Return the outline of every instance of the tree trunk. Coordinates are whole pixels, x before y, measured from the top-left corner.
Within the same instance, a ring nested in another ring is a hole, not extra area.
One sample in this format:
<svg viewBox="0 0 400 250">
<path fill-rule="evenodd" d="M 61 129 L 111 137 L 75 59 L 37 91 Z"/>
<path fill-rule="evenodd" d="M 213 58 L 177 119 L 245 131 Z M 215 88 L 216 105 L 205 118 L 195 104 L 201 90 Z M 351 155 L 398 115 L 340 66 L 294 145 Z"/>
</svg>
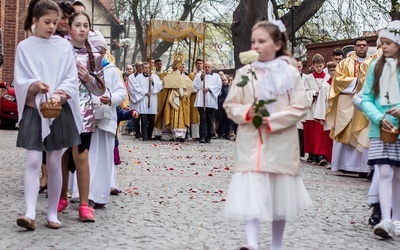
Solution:
<svg viewBox="0 0 400 250">
<path fill-rule="evenodd" d="M 267 0 L 241 0 L 238 5 L 233 14 L 233 23 L 231 29 L 234 49 L 235 65 L 236 69 L 242 67 L 238 56 L 240 52 L 248 50 L 251 48 L 251 43 L 250 39 L 251 35 L 251 30 L 254 24 L 259 20 L 266 17 Z M 322 6 L 326 0 L 304 0 L 300 6 L 294 10 L 294 33 L 305 24 Z M 292 12 L 290 11 L 280 18 L 287 28 L 288 37 L 291 41 L 292 18 Z"/>
<path fill-rule="evenodd" d="M 262 19 L 266 19 L 266 12 L 267 2 L 264 0 L 241 0 L 238 5 L 233 14 L 233 22 L 231 27 L 233 44 L 234 48 L 234 53 L 235 69 L 239 68 L 242 66 L 239 59 L 239 53 L 251 49 L 251 43 L 250 39 L 251 35 L 251 30 L 253 26 L 257 21 Z"/>
<path fill-rule="evenodd" d="M 391 6 L 390 15 L 392 19 L 392 21 L 395 20 L 400 20 L 400 2 L 399 4 L 398 0 L 391 0 Z"/>
</svg>

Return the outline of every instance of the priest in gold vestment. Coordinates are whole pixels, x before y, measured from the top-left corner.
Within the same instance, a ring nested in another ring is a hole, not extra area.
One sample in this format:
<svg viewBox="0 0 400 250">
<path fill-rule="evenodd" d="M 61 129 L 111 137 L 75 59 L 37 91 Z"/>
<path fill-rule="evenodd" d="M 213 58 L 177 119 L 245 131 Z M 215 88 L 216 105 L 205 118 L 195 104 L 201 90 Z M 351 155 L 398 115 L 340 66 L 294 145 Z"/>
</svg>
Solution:
<svg viewBox="0 0 400 250">
<path fill-rule="evenodd" d="M 196 98 L 197 94 L 197 90 L 193 87 L 192 93 L 190 97 L 190 119 L 191 127 L 190 129 L 192 138 L 197 140 L 200 139 L 200 135 L 199 131 L 200 125 L 200 115 L 197 108 L 194 105 Z M 192 71 L 189 75 L 189 79 L 193 81 L 197 73 L 203 70 L 203 60 L 198 58 L 195 63 L 196 63 L 196 72 Z"/>
<path fill-rule="evenodd" d="M 163 108 L 167 95 L 168 89 L 162 89 L 157 95 L 158 102 L 157 113 L 159 113 Z M 163 64 L 161 59 L 157 59 L 156 61 L 155 59 L 155 73 L 160 79 L 163 83 L 163 78 L 169 73 L 165 71 L 162 71 L 162 68 Z M 158 129 L 163 127 L 162 126 L 162 121 L 160 120 L 157 121 L 157 114 L 156 116 L 155 125 L 153 135 L 154 135 L 154 139 L 159 140 L 161 139 L 162 135 L 162 129 Z"/>
<path fill-rule="evenodd" d="M 172 133 L 173 139 L 183 142 L 185 139 L 186 133 L 190 126 L 190 97 L 193 87 L 193 83 L 186 75 L 181 73 L 182 67 L 182 55 L 179 52 L 174 58 L 174 62 L 172 66 L 173 72 L 163 77 L 163 85 L 164 91 L 162 103 L 155 119 L 157 128 L 163 130 L 163 135 L 165 129 L 169 129 Z"/>
<path fill-rule="evenodd" d="M 354 43 L 355 52 L 338 64 L 335 75 L 332 82 L 328 99 L 328 108 L 326 116 L 326 120 L 331 127 L 331 131 L 330 136 L 334 141 L 331 166 L 333 171 L 338 171 L 356 173 L 363 175 L 370 172 L 370 168 L 367 164 L 368 150 L 368 145 L 362 145 L 366 143 L 358 142 L 357 133 L 352 132 L 368 125 L 367 119 L 353 119 L 364 115 L 359 111 L 354 109 L 353 102 L 353 97 L 357 91 L 357 79 L 360 72 L 361 63 L 370 58 L 367 54 L 368 47 L 367 40 L 363 38 L 357 38 Z"/>
</svg>

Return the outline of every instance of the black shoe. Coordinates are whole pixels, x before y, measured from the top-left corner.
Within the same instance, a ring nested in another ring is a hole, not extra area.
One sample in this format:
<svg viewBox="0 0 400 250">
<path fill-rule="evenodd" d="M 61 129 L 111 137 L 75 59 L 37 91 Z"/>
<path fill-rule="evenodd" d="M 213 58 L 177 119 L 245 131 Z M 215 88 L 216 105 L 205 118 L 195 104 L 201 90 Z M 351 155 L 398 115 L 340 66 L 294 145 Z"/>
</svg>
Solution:
<svg viewBox="0 0 400 250">
<path fill-rule="evenodd" d="M 135 138 L 138 139 L 142 138 L 141 137 L 141 135 L 136 136 L 135 134 Z"/>
<path fill-rule="evenodd" d="M 40 194 L 44 193 L 45 190 L 47 190 L 47 185 L 43 186 L 40 186 L 39 193 Z"/>
<path fill-rule="evenodd" d="M 308 163 L 313 163 L 314 161 L 314 155 L 310 153 L 309 154 L 307 160 Z"/>
<path fill-rule="evenodd" d="M 370 181 L 372 181 L 374 173 L 374 170 L 371 170 L 371 171 L 367 177 L 366 179 Z"/>
<path fill-rule="evenodd" d="M 143 141 L 149 141 L 149 139 L 147 139 L 143 138 Z"/>
<path fill-rule="evenodd" d="M 161 140 L 161 136 L 155 136 L 151 139 L 154 140 Z"/>
<path fill-rule="evenodd" d="M 206 140 L 204 139 L 200 139 L 199 142 L 202 143 L 206 143 Z"/>
<path fill-rule="evenodd" d="M 185 140 L 185 138 L 177 138 L 178 142 L 184 142 Z"/>
<path fill-rule="evenodd" d="M 211 140 L 210 139 L 206 139 L 205 142 L 206 143 L 211 143 Z"/>
<path fill-rule="evenodd" d="M 327 159 L 323 156 L 321 156 L 318 163 L 319 166 L 326 166 L 324 165 L 328 164 Z"/>
<path fill-rule="evenodd" d="M 360 178 L 365 178 L 366 179 L 367 178 L 369 174 L 367 173 L 359 173 L 358 176 Z"/>
<path fill-rule="evenodd" d="M 368 220 L 369 225 L 374 226 L 380 223 L 381 219 L 381 211 L 379 202 L 371 205 L 371 208 L 373 208 L 372 214 Z"/>
</svg>

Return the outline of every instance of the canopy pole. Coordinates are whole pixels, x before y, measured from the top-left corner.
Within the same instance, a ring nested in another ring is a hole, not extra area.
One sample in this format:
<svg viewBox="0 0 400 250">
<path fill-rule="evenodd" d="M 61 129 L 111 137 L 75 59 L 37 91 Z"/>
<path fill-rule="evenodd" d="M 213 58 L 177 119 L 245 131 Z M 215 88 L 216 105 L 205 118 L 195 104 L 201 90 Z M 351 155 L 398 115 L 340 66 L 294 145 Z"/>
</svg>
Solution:
<svg viewBox="0 0 400 250">
<path fill-rule="evenodd" d="M 192 62 L 192 68 L 191 68 L 194 73 L 195 61 L 196 54 L 197 44 L 197 36 L 195 37 L 194 48 Z M 190 65 L 190 62 L 189 63 Z"/>
<path fill-rule="evenodd" d="M 149 43 L 150 52 L 149 50 L 150 58 L 150 72 L 149 77 L 148 90 L 149 94 L 148 99 L 148 108 L 150 108 L 150 103 L 151 91 L 152 81 L 151 83 L 150 78 L 152 74 L 152 70 L 153 70 L 151 65 L 152 51 L 152 32 L 150 32 L 150 45 Z M 149 22 L 150 31 L 152 30 L 152 23 L 153 15 L 151 15 L 150 24 Z"/>
<path fill-rule="evenodd" d="M 204 24 L 203 33 L 203 70 L 205 73 L 205 68 L 206 60 L 205 51 L 206 45 L 205 47 L 206 39 L 206 27 L 205 18 L 203 18 L 203 26 Z M 203 110 L 206 111 L 206 102 L 205 93 L 203 92 Z M 204 92 L 205 87 L 206 77 L 204 77 L 203 82 L 203 90 Z"/>
</svg>

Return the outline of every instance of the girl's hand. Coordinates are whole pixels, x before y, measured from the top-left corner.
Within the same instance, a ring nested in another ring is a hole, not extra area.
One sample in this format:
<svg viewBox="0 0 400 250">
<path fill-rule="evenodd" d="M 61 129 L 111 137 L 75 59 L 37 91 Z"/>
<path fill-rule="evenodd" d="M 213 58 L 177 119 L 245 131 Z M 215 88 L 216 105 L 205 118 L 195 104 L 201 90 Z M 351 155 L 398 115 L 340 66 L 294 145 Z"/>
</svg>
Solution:
<svg viewBox="0 0 400 250">
<path fill-rule="evenodd" d="M 135 119 L 139 117 L 139 113 L 135 110 L 133 109 L 131 112 L 133 118 L 135 118 Z"/>
<path fill-rule="evenodd" d="M 100 102 L 106 105 L 111 105 L 111 100 L 109 96 L 103 95 L 105 96 L 101 96 L 100 98 Z"/>
<path fill-rule="evenodd" d="M 47 93 L 49 88 L 48 84 L 45 83 L 40 81 L 37 81 L 36 84 L 38 92 L 42 93 L 43 94 Z"/>
<path fill-rule="evenodd" d="M 386 113 L 391 115 L 395 117 L 398 117 L 399 119 L 400 115 L 400 107 L 396 107 L 392 108 L 386 111 Z"/>
<path fill-rule="evenodd" d="M 78 76 L 80 80 L 84 83 L 87 83 L 91 81 L 91 77 L 88 70 L 85 68 L 87 67 L 85 67 L 80 64 L 78 64 Z"/>
<path fill-rule="evenodd" d="M 388 120 L 384 118 L 384 119 L 381 120 L 382 127 L 386 129 L 387 130 L 392 130 L 393 126 L 394 127 L 392 123 Z"/>
</svg>

